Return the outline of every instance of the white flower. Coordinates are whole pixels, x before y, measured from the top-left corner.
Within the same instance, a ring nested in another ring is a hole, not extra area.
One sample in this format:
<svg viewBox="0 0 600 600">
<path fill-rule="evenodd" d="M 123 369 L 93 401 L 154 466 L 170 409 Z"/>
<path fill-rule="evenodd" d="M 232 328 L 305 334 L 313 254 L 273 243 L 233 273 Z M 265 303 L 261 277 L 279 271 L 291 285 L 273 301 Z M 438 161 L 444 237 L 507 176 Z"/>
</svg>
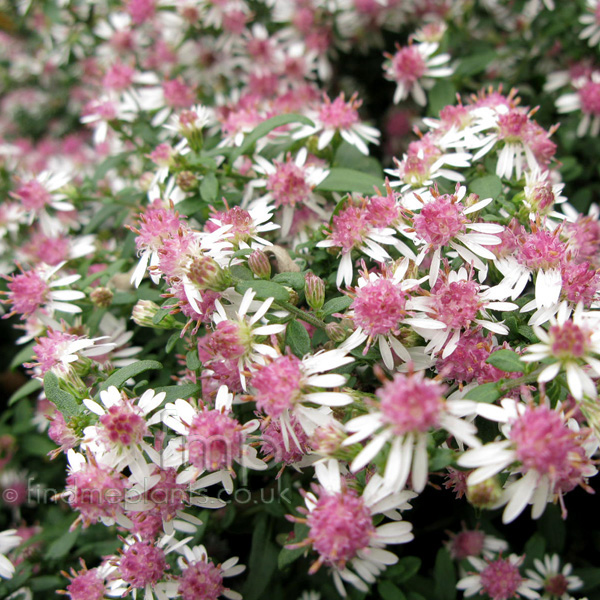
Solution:
<svg viewBox="0 0 600 600">
<path fill-rule="evenodd" d="M 15 571 L 15 568 L 11 562 L 6 556 L 9 551 L 17 547 L 21 542 L 21 537 L 15 534 L 18 532 L 14 529 L 6 530 L 0 533 L 0 577 L 7 579 L 11 579 Z"/>
<path fill-rule="evenodd" d="M 555 553 L 554 555 L 545 555 L 543 562 L 538 559 L 534 559 L 534 565 L 536 570 L 528 569 L 526 571 L 527 576 L 535 583 L 534 589 L 544 590 L 542 597 L 543 600 L 551 600 L 555 599 L 564 600 L 569 600 L 570 596 L 569 591 L 579 590 L 583 586 L 583 582 L 579 577 L 572 575 L 572 564 L 566 563 L 561 571 L 560 564 L 560 557 Z"/>
</svg>

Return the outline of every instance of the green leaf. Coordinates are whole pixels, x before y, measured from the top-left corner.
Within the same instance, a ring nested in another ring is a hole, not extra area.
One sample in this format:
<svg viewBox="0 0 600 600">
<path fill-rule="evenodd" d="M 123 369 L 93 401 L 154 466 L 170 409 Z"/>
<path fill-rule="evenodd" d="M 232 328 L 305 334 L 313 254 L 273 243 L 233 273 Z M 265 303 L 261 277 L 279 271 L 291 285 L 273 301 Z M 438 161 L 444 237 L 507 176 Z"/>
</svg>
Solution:
<svg viewBox="0 0 600 600">
<path fill-rule="evenodd" d="M 230 269 L 231 273 L 235 278 L 244 280 L 249 281 L 254 281 L 254 276 L 252 272 L 249 268 L 244 265 L 233 265 Z"/>
<path fill-rule="evenodd" d="M 395 565 L 386 571 L 386 578 L 390 579 L 399 584 L 410 580 L 419 570 L 421 566 L 421 559 L 413 556 L 409 556 L 402 559 Z"/>
<path fill-rule="evenodd" d="M 104 206 L 96 213 L 92 216 L 82 232 L 85 235 L 96 232 L 95 231 L 107 222 L 110 217 L 119 212 L 123 208 L 118 204 L 111 204 Z"/>
<path fill-rule="evenodd" d="M 382 600 L 406 600 L 406 596 L 395 584 L 388 580 L 384 580 L 379 582 L 377 588 L 379 596 Z"/>
<path fill-rule="evenodd" d="M 304 547 L 293 549 L 284 548 L 279 552 L 278 559 L 278 566 L 279 570 L 283 570 L 306 552 L 306 547 Z M 301 523 L 296 523 L 294 527 L 294 543 L 307 537 L 309 529 L 308 526 Z"/>
<path fill-rule="evenodd" d="M 187 368 L 193 371 L 197 370 L 201 367 L 201 363 L 199 359 L 197 349 L 194 349 L 187 352 L 186 357 L 186 364 Z"/>
<path fill-rule="evenodd" d="M 148 370 L 158 370 L 163 368 L 163 366 L 160 362 L 153 360 L 141 360 L 117 370 L 100 385 L 100 391 L 107 390 L 110 386 L 114 386 L 118 388 L 122 387 L 128 379 L 133 378 L 142 373 Z"/>
<path fill-rule="evenodd" d="M 292 320 L 287 324 L 286 344 L 290 346 L 292 353 L 298 357 L 301 358 L 310 352 L 311 348 L 311 344 L 310 337 L 305 327 L 298 320 Z"/>
<path fill-rule="evenodd" d="M 330 300 L 326 302 L 322 308 L 322 313 L 327 316 L 345 311 L 352 303 L 354 301 L 348 296 L 339 296 Z"/>
<path fill-rule="evenodd" d="M 157 325 L 160 324 L 163 319 L 172 311 L 175 304 L 165 304 L 158 310 L 157 310 L 152 320 L 153 324 Z M 170 298 L 167 302 L 173 302 Z"/>
<path fill-rule="evenodd" d="M 67 419 L 80 413 L 81 407 L 73 396 L 69 393 L 61 389 L 59 385 L 59 379 L 52 371 L 48 371 L 44 377 L 44 389 L 47 399 L 51 401 L 63 415 Z"/>
<path fill-rule="evenodd" d="M 166 386 L 154 388 L 155 393 L 165 392 L 166 394 L 165 398 L 163 402 L 164 403 L 172 402 L 178 399 L 186 399 L 190 397 L 198 397 L 201 393 L 202 388 L 201 384 L 190 383 L 181 385 Z"/>
<path fill-rule="evenodd" d="M 435 593 L 437 600 L 454 600 L 456 597 L 456 575 L 454 566 L 449 551 L 442 547 L 437 553 L 434 569 Z"/>
<path fill-rule="evenodd" d="M 299 114 L 281 114 L 266 120 L 261 123 L 249 134 L 245 138 L 242 144 L 239 148 L 233 150 L 229 156 L 229 160 L 232 164 L 240 155 L 248 153 L 259 139 L 265 136 L 274 129 L 281 126 L 293 123 L 299 123 L 313 127 L 314 123 L 308 118 Z"/>
<path fill-rule="evenodd" d="M 263 597 L 265 590 L 267 590 L 278 560 L 278 552 L 276 547 L 270 540 L 271 527 L 269 525 L 267 515 L 263 513 L 256 520 L 252 537 L 251 549 L 248 564 L 248 576 L 243 591 L 243 596 L 245 600 L 257 600 Z"/>
<path fill-rule="evenodd" d="M 65 557 L 69 552 L 75 543 L 79 535 L 81 528 L 77 528 L 73 531 L 66 530 L 66 532 L 51 543 L 47 550 L 45 557 L 47 559 L 56 560 Z"/>
<path fill-rule="evenodd" d="M 216 177 L 213 173 L 209 173 L 201 181 L 199 189 L 202 200 L 208 203 L 213 203 L 217 200 L 219 187 L 219 183 Z"/>
<path fill-rule="evenodd" d="M 428 95 L 428 115 L 436 117 L 445 106 L 453 104 L 456 100 L 456 89 L 452 82 L 448 79 L 439 79 L 431 90 Z"/>
<path fill-rule="evenodd" d="M 382 177 L 382 168 L 378 160 L 371 156 L 366 156 L 354 146 L 343 140 L 336 151 L 334 161 L 332 167 L 339 167 L 356 170 L 362 172 L 378 177 Z"/>
<path fill-rule="evenodd" d="M 477 51 L 472 53 L 469 57 L 461 59 L 460 62 L 455 70 L 455 76 L 468 76 L 477 74 L 485 70 L 489 63 L 491 63 L 497 56 L 495 50 L 485 50 L 483 51 Z"/>
<path fill-rule="evenodd" d="M 27 586 L 34 592 L 48 592 L 57 590 L 65 586 L 65 581 L 63 577 L 51 575 L 43 575 L 29 579 Z M 22 596 L 16 596 L 15 600 L 23 599 L 27 598 L 27 594 Z"/>
<path fill-rule="evenodd" d="M 351 169 L 343 168 L 332 168 L 325 180 L 320 183 L 315 189 L 319 191 L 344 192 L 354 192 L 367 195 L 373 195 L 375 192 L 374 188 L 377 187 L 381 190 L 384 189 L 384 182 L 381 178 L 365 173 Z"/>
<path fill-rule="evenodd" d="M 29 456 L 33 456 L 44 457 L 56 449 L 56 444 L 50 440 L 46 435 L 34 434 L 25 435 L 22 439 L 21 442 L 22 451 Z"/>
<path fill-rule="evenodd" d="M 174 332 L 169 338 L 165 347 L 165 352 L 170 353 L 181 338 L 179 332 Z"/>
<path fill-rule="evenodd" d="M 469 391 L 465 396 L 465 399 L 473 400 L 478 402 L 491 403 L 498 399 L 501 395 L 501 392 L 499 391 L 498 384 L 494 382 L 490 382 L 478 386 Z"/>
<path fill-rule="evenodd" d="M 582 593 L 592 591 L 600 586 L 600 568 L 592 568 L 584 568 L 576 569 L 573 574 L 581 579 L 584 583 L 583 587 L 580 590 Z"/>
<path fill-rule="evenodd" d="M 110 170 L 120 167 L 125 161 L 129 155 L 129 152 L 125 152 L 119 154 L 113 155 L 104 160 L 98 167 L 95 172 L 93 178 L 94 181 L 98 181 L 102 179 L 107 175 Z"/>
<path fill-rule="evenodd" d="M 536 532 L 527 542 L 524 548 L 525 562 L 524 566 L 529 567 L 533 567 L 533 563 L 534 559 L 538 559 L 542 560 L 544 556 L 546 548 L 546 541 L 543 536 Z"/>
<path fill-rule="evenodd" d="M 492 353 L 485 362 L 505 372 L 523 373 L 526 366 L 521 360 L 519 355 L 514 351 L 507 349 L 502 349 Z"/>
<path fill-rule="evenodd" d="M 448 448 L 442 448 L 438 447 L 433 450 L 431 457 L 429 461 L 429 468 L 430 472 L 434 472 L 439 471 L 449 465 L 454 461 L 455 457 L 454 451 Z"/>
<path fill-rule="evenodd" d="M 275 275 L 272 279 L 274 281 L 293 288 L 294 289 L 299 292 L 304 290 L 305 282 L 305 278 L 303 274 L 299 272 L 283 272 Z"/>
<path fill-rule="evenodd" d="M 235 289 L 238 293 L 243 294 L 249 289 L 253 289 L 256 293 L 256 298 L 259 299 L 265 300 L 271 297 L 278 301 L 287 302 L 289 299 L 289 293 L 283 286 L 273 281 L 254 280 L 252 281 L 240 281 L 235 287 Z"/>
<path fill-rule="evenodd" d="M 492 198 L 495 199 L 502 193 L 502 183 L 500 178 L 495 175 L 489 175 L 473 180 L 468 187 L 468 191 L 477 194 L 482 199 Z"/>
<path fill-rule="evenodd" d="M 9 407 L 23 398 L 28 396 L 33 393 L 38 391 L 42 386 L 41 382 L 36 379 L 31 379 L 24 384 L 17 390 L 12 394 L 8 401 Z"/>
<path fill-rule="evenodd" d="M 16 368 L 20 366 L 25 362 L 30 361 L 33 357 L 34 353 L 33 348 L 36 343 L 37 342 L 33 341 L 32 342 L 23 347 L 13 358 L 9 366 L 10 370 L 14 370 Z"/>
</svg>

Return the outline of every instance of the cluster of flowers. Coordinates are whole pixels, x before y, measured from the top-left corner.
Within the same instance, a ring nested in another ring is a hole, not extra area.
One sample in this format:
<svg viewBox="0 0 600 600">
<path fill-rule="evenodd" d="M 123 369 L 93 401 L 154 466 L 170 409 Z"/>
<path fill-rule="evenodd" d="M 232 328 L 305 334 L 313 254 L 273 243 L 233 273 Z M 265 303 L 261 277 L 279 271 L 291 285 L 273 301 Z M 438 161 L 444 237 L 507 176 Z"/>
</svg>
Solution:
<svg viewBox="0 0 600 600">
<path fill-rule="evenodd" d="M 18 84 L 1 102 L 0 267 L 5 315 L 19 331 L 19 359 L 32 379 L 10 400 L 24 406 L 36 396 L 32 427 L 52 440 L 51 458 L 68 464 L 53 501 L 72 511 L 71 533 L 105 525 L 102 535 L 114 548 L 64 574 L 61 592 L 73 600 L 100 600 L 107 597 L 207 599 L 243 597 L 226 579 L 245 571 L 238 558 L 200 543 L 208 527 L 224 533 L 236 517 L 231 500 L 244 485 L 253 492 L 288 481 L 292 500 L 268 514 L 277 525 L 254 527 L 245 594 L 259 598 L 273 576 L 251 574 L 273 556 L 269 530 L 278 529 L 280 568 L 307 557 L 307 572 L 346 597 L 349 586 L 365 594 L 399 558 L 415 533 L 405 514 L 431 490 L 479 510 L 501 511 L 501 524 L 511 523 L 527 511 L 535 521 L 554 503 L 567 518 L 568 494 L 579 487 L 591 493 L 600 435 L 597 383 L 600 376 L 600 226 L 597 206 L 580 215 L 563 194 L 556 126 L 543 126 L 513 88 L 507 94 L 501 85 L 446 100 L 419 121 L 418 137 L 389 158 L 385 171 L 369 152 L 381 140 L 380 130 L 365 121 L 360 93 L 332 85 L 341 52 L 378 50 L 379 78 L 396 84 L 388 102 L 426 108 L 462 66 L 454 62 L 449 24 L 502 19 L 502 3 L 483 1 L 486 17 L 461 2 L 335 1 L 247 2 L 243 0 L 130 0 L 123 2 L 20 3 L 19 27 L 34 29 L 29 42 L 2 32 L 7 78 Z M 475 526 L 453 533 L 446 548 L 457 591 L 502 600 L 519 597 L 569 600 L 585 583 L 557 554 L 512 552 L 509 543 Z M 20 512 L 33 502 L 28 488 L 10 499 L 11 528 L 0 534 L 0 577 L 15 600 L 44 589 L 25 568 L 48 536 L 43 525 L 27 527 Z M 596 136 L 600 129 L 599 78 L 590 62 L 547 77 L 549 92 L 571 83 L 576 93 L 557 98 L 558 112 L 582 111 L 577 136 Z M 1 489 L 14 491 L 28 475 L 9 466 L 18 463 L 17 442 L 8 429 L 1 437 Z M 521 18 L 543 21 L 560 9 L 532 0 Z M 48 139 L 23 132 L 34 113 L 48 124 Z M 411 25 L 406 44 L 384 53 L 385 36 L 403 31 Z M 50 101 L 59 80 L 72 92 L 55 113 Z M 597 45 L 599 26 L 585 15 L 581 38 Z"/>
</svg>

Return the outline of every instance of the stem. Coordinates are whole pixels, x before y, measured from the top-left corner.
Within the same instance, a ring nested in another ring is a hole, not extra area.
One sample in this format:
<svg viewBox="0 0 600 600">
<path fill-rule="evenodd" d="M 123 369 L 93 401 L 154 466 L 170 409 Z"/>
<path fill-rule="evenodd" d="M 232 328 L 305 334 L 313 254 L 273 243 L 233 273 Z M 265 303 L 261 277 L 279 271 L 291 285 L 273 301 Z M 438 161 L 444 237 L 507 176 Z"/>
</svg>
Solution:
<svg viewBox="0 0 600 600">
<path fill-rule="evenodd" d="M 531 373 L 527 375 L 522 376 L 518 378 L 510 380 L 502 384 L 499 388 L 500 392 L 503 393 L 509 390 L 522 385 L 530 383 L 536 382 L 539 374 L 543 369 L 545 367 L 540 367 Z"/>
<path fill-rule="evenodd" d="M 292 304 L 288 302 L 275 300 L 273 303 L 280 307 L 295 315 L 299 318 L 312 325 L 319 328 L 325 329 L 326 325 L 323 321 L 312 315 L 298 308 Z"/>
</svg>

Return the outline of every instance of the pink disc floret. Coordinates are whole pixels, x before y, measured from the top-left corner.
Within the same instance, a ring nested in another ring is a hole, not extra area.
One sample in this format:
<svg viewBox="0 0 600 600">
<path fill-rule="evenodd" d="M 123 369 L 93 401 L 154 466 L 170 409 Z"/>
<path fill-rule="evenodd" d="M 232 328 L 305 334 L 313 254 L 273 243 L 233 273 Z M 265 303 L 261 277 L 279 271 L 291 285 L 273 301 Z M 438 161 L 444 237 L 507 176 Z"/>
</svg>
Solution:
<svg viewBox="0 0 600 600">
<path fill-rule="evenodd" d="M 457 235 L 464 232 L 466 220 L 463 214 L 462 208 L 460 204 L 452 201 L 453 197 L 449 195 L 442 195 L 424 206 L 419 214 L 414 219 L 413 225 L 416 232 L 423 240 L 435 247 L 441 247 L 446 245 Z"/>
<path fill-rule="evenodd" d="M 489 596 L 491 600 L 508 600 L 516 597 L 517 591 L 523 580 L 521 575 L 517 566 L 508 559 L 500 558 L 489 563 L 480 574 L 482 590 Z"/>
<path fill-rule="evenodd" d="M 178 591 L 181 596 L 182 600 L 216 600 L 224 591 L 222 571 L 218 567 L 211 563 L 200 560 L 191 563 L 182 573 L 179 579 L 179 586 Z"/>
<path fill-rule="evenodd" d="M 125 550 L 119 562 L 119 570 L 124 581 L 128 583 L 135 588 L 142 588 L 156 583 L 164 576 L 165 571 L 168 567 L 163 550 L 159 548 L 150 542 L 136 541 Z"/>
<path fill-rule="evenodd" d="M 400 286 L 387 279 L 377 279 L 356 290 L 356 296 L 351 306 L 354 311 L 354 322 L 370 336 L 391 334 L 397 330 L 400 322 L 406 315 L 406 293 L 400 289 Z"/>
</svg>

